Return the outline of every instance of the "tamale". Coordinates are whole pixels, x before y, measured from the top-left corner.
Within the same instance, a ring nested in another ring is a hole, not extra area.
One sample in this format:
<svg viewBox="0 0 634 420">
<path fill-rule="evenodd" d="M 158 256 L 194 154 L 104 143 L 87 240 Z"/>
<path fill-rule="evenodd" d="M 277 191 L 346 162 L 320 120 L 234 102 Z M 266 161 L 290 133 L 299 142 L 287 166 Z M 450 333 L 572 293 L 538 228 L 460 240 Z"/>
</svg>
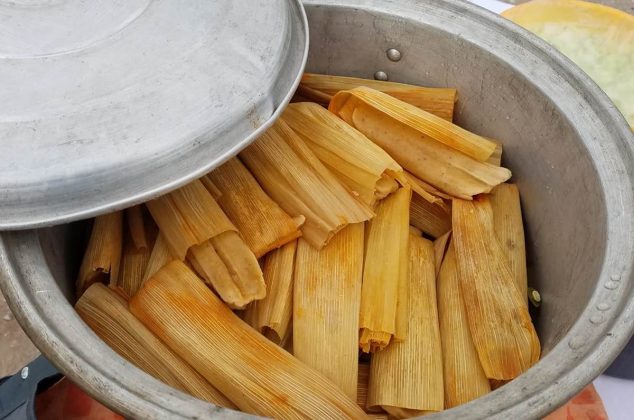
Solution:
<svg viewBox="0 0 634 420">
<path fill-rule="evenodd" d="M 409 228 L 410 235 L 411 234 L 417 236 L 422 236 L 423 234 L 423 232 L 419 229 L 415 227 L 410 225 Z"/>
<path fill-rule="evenodd" d="M 448 232 L 451 228 L 451 214 L 442 208 L 434 204 L 431 204 L 417 194 L 413 194 L 410 205 L 410 224 L 415 227 L 434 238 L 438 238 Z"/>
<path fill-rule="evenodd" d="M 358 88 L 352 91 L 341 92 L 334 97 L 329 109 L 368 137 L 394 158 L 399 164 L 419 178 L 446 193 L 459 198 L 470 199 L 473 195 L 488 192 L 496 185 L 509 179 L 512 173 L 507 169 L 479 161 L 438 140 L 441 136 L 431 137 L 410 125 L 410 119 L 406 119 L 400 110 L 401 106 L 387 114 L 381 109 L 389 109 L 394 99 L 386 95 L 374 98 L 370 104 L 364 102 L 368 89 Z M 459 142 L 462 150 L 470 149 L 475 155 L 488 157 L 495 147 L 494 143 L 473 134 L 452 138 L 452 131 L 433 125 L 434 131 L 443 131 L 445 135 L 443 139 L 457 147 Z M 383 100 L 389 105 L 376 108 Z M 371 93 L 381 95 L 380 91 Z M 455 143 L 449 142 L 450 137 Z M 489 146 L 481 142 L 488 142 Z"/>
<path fill-rule="evenodd" d="M 173 352 L 129 312 L 126 301 L 101 284 L 95 284 L 88 289 L 77 302 L 75 307 L 79 315 L 98 336 L 117 353 L 144 371 L 167 384 L 199 398 L 220 406 L 231 408 L 235 408 L 234 404 L 208 382 L 189 365 Z"/>
<path fill-rule="evenodd" d="M 201 243 L 224 232 L 231 230 L 236 231 L 236 229 L 227 217 L 200 180 L 196 180 L 168 194 L 146 203 L 151 214 L 159 227 L 169 249 L 174 257 L 184 260 L 190 247 Z"/>
<path fill-rule="evenodd" d="M 457 99 L 457 89 L 445 88 L 431 88 L 399 83 L 338 76 L 304 73 L 299 88 L 310 89 L 326 96 L 320 96 L 308 92 L 304 97 L 321 104 L 327 106 L 334 95 L 343 90 L 348 90 L 363 86 L 371 88 L 385 93 L 451 122 L 453 116 L 454 106 Z"/>
<path fill-rule="evenodd" d="M 358 365 L 357 397 L 357 404 L 368 414 L 372 415 L 383 416 L 387 419 L 387 414 L 380 406 L 374 407 L 367 407 L 368 390 L 370 377 L 370 367 L 369 363 L 365 363 L 359 362 Z"/>
<path fill-rule="evenodd" d="M 354 121 L 353 114 L 357 109 L 366 107 L 383 114 L 383 119 L 389 119 L 417 132 L 421 136 L 426 136 L 432 139 L 479 161 L 486 161 L 493 153 L 496 147 L 495 143 L 483 137 L 477 135 L 434 115 L 379 91 L 364 87 L 359 87 L 351 90 L 339 92 L 330 103 L 329 110 L 340 116 L 346 121 L 350 120 Z"/>
<path fill-rule="evenodd" d="M 434 242 L 435 266 L 435 270 L 436 276 L 438 276 L 441 268 L 442 262 L 446 254 L 451 234 L 451 231 L 448 232 L 441 236 L 437 238 Z"/>
<path fill-rule="evenodd" d="M 173 350 L 243 411 L 280 419 L 305 417 L 318 419 L 327 418 L 365 418 L 363 411 L 330 381 L 264 337 L 245 323 L 223 304 L 186 265 L 179 261 L 173 261 L 158 272 L 144 285 L 130 302 L 130 311 Z"/>
<path fill-rule="evenodd" d="M 406 171 L 405 170 L 404 175 L 405 179 L 412 189 L 412 191 L 431 204 L 437 205 L 443 209 L 447 213 L 449 213 L 449 208 L 444 202 L 440 195 L 435 194 L 429 191 L 424 182 L 416 177 L 412 174 Z M 434 189 L 436 192 L 438 191 Z"/>
<path fill-rule="evenodd" d="M 408 261 L 409 265 L 408 285 L 409 307 L 408 318 L 409 326 L 407 339 L 402 342 L 391 343 L 387 348 L 372 355 L 370 370 L 370 379 L 367 406 L 380 406 L 390 414 L 400 417 L 409 417 L 443 410 L 444 400 L 442 354 L 436 298 L 436 286 L 433 244 L 422 237 L 410 236 L 409 241 Z"/>
<path fill-rule="evenodd" d="M 153 247 L 143 276 L 142 283 L 148 280 L 156 272 L 171 261 L 175 259 L 171 254 L 163 235 L 159 233 Z"/>
<path fill-rule="evenodd" d="M 148 238 L 145 229 L 145 224 L 142 205 L 136 205 L 125 210 L 125 216 L 130 234 L 130 236 L 136 249 L 147 249 L 150 247 Z"/>
<path fill-rule="evenodd" d="M 324 106 L 327 107 L 329 103 L 333 96 L 326 93 L 313 88 L 304 84 L 300 84 L 297 89 L 296 94 L 303 98 L 307 101 L 312 101 Z"/>
<path fill-rule="evenodd" d="M 496 143 L 496 147 L 493 153 L 486 161 L 488 163 L 497 166 L 501 166 L 502 157 L 503 149 L 502 143 L 492 140 L 490 140 Z"/>
<path fill-rule="evenodd" d="M 212 181 L 210 177 L 206 176 L 203 176 L 200 180 L 208 191 L 217 202 L 222 196 L 222 193 L 218 186 Z"/>
<path fill-rule="evenodd" d="M 499 243 L 507 256 L 508 262 L 516 284 L 522 296 L 526 300 L 528 295 L 527 284 L 527 275 L 525 242 L 519 191 L 515 184 L 502 183 L 493 189 L 490 196 L 490 202 L 493 212 L 493 225 L 495 233 Z"/>
<path fill-rule="evenodd" d="M 90 237 L 79 271 L 78 278 L 76 283 L 77 291 L 77 296 L 81 296 L 84 291 L 93 284 L 98 282 L 105 283 L 116 284 L 118 280 L 122 249 L 123 235 L 123 213 L 120 211 L 96 217 L 94 220 Z"/>
<path fill-rule="evenodd" d="M 291 325 L 293 294 L 293 282 L 294 264 L 297 245 L 297 239 L 276 250 L 272 251 L 263 257 L 262 268 L 266 289 L 266 295 L 264 299 L 252 303 L 247 310 L 247 314 L 245 318 L 249 324 L 275 343 L 283 346 L 287 342 L 292 329 Z"/>
<path fill-rule="evenodd" d="M 279 120 L 252 144 L 240 153 L 240 158 L 255 177 L 268 195 L 279 204 L 281 208 L 293 217 L 302 215 L 307 219 L 301 228 L 304 239 L 317 248 L 323 247 L 334 234 L 349 223 L 359 223 L 371 218 L 374 214 L 369 207 L 357 200 L 319 160 L 298 135 L 283 122 Z"/>
<path fill-rule="evenodd" d="M 450 243 L 442 265 L 437 282 L 438 308 L 442 348 L 444 380 L 444 394 L 445 408 L 451 408 L 463 404 L 479 397 L 491 391 L 490 385 L 481 364 L 470 333 L 465 306 L 460 287 L 455 251 L 452 243 Z"/>
<path fill-rule="evenodd" d="M 221 193 L 217 201 L 230 220 L 234 223 L 247 245 L 258 258 L 270 251 L 300 236 L 299 226 L 303 223 L 303 217 L 296 221 L 280 208 L 263 190 L 238 158 L 232 158 L 203 178 L 211 180 Z"/>
<path fill-rule="evenodd" d="M 144 276 L 151 253 L 151 250 L 146 242 L 144 247 L 138 249 L 136 246 L 137 241 L 133 238 L 133 234 L 130 229 L 125 235 L 122 257 L 121 261 L 120 274 L 117 282 L 117 286 L 128 298 L 134 295 L 142 285 Z M 137 240 L 141 237 L 138 235 Z"/>
<path fill-rule="evenodd" d="M 317 104 L 307 102 L 291 104 L 287 107 L 281 118 L 300 136 L 305 143 L 321 161 L 335 175 L 368 206 L 372 206 L 377 199 L 381 199 L 398 188 L 397 179 L 402 181 L 403 173 L 402 169 L 388 154 L 362 134 L 333 114 Z"/>
<path fill-rule="evenodd" d="M 301 239 L 298 241 L 294 277 L 293 318 L 293 354 L 301 361 L 320 372 L 330 379 L 354 401 L 356 401 L 358 374 L 358 336 L 364 244 L 364 229 L 363 222 L 349 225 L 343 229 L 321 250 L 317 250 Z"/>
<path fill-rule="evenodd" d="M 488 378 L 504 380 L 513 379 L 538 361 L 540 353 L 540 344 L 528 311 L 525 296 L 522 296 L 516 284 L 506 256 L 495 235 L 492 210 L 488 196 L 478 196 L 472 201 L 454 200 L 452 208 L 453 241 L 455 249 L 461 289 L 464 299 L 469 327 L 482 366 Z"/>
<path fill-rule="evenodd" d="M 409 236 L 409 204 L 412 191 L 408 188 L 402 188 L 376 204 L 376 217 L 366 225 L 366 244 L 361 301 L 359 346 L 365 352 L 380 350 L 387 346 L 393 335 L 400 339 L 405 338 L 407 313 L 407 303 L 398 297 L 403 295 L 404 284 L 407 280 L 407 251 Z"/>
</svg>

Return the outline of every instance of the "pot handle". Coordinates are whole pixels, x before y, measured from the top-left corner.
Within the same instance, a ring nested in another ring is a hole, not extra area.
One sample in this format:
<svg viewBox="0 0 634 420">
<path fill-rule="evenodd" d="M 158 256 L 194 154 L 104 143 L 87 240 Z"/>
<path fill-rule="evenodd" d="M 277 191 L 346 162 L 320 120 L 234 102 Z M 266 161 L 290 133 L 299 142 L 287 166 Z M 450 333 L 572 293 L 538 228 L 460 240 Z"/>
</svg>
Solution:
<svg viewBox="0 0 634 420">
<path fill-rule="evenodd" d="M 12 376 L 8 376 L 0 379 L 0 420 L 36 420 L 35 409 L 35 401 L 37 394 L 45 390 L 60 380 L 63 376 L 45 357 L 40 356 Z"/>
</svg>

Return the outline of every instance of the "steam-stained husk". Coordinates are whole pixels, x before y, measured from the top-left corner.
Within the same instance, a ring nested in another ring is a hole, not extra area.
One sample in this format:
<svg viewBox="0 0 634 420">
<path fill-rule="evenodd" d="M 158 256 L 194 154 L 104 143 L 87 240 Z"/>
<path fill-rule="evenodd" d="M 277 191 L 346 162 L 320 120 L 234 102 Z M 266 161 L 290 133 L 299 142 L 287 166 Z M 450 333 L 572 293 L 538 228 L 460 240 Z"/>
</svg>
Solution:
<svg viewBox="0 0 634 420">
<path fill-rule="evenodd" d="M 135 245 L 139 240 L 135 241 L 130 233 L 126 233 L 125 237 L 120 270 L 120 274 L 117 282 L 117 286 L 128 298 L 134 295 L 143 283 L 143 279 L 151 253 L 151 249 L 146 242 L 144 247 L 138 249 Z"/>
<path fill-rule="evenodd" d="M 143 277 L 142 284 L 146 281 L 156 272 L 168 263 L 176 258 L 172 256 L 163 235 L 159 232 L 151 252 Z"/>
<path fill-rule="evenodd" d="M 409 324 L 407 340 L 401 342 L 391 343 L 387 348 L 372 355 L 368 399 L 368 406 L 381 406 L 389 413 L 399 417 L 423 414 L 442 410 L 444 406 L 443 397 L 443 382 L 442 355 L 436 299 L 436 289 L 435 268 L 433 244 L 424 238 L 411 235 L 409 239 L 408 261 L 409 265 L 408 287 L 409 307 L 408 320 Z"/>
<path fill-rule="evenodd" d="M 300 85 L 323 94 L 319 95 L 302 92 L 309 99 L 327 107 L 332 97 L 340 91 L 353 89 L 357 87 L 364 86 L 380 91 L 435 115 L 449 121 L 453 118 L 454 105 L 457 99 L 457 90 L 449 88 L 429 88 L 399 83 L 338 76 L 304 73 Z"/>
<path fill-rule="evenodd" d="M 293 354 L 300 360 L 323 374 L 331 380 L 349 396 L 351 400 L 356 401 L 358 374 L 358 336 L 364 245 L 364 227 L 363 223 L 349 225 L 343 229 L 321 250 L 317 250 L 301 239 L 298 243 L 295 267 L 293 310 Z"/>
<path fill-rule="evenodd" d="M 206 176 L 221 193 L 217 201 L 222 209 L 237 228 L 245 242 L 258 259 L 268 252 L 285 244 L 301 235 L 299 228 L 303 219 L 296 221 L 280 208 L 262 189 L 254 178 L 238 158 L 232 158 Z"/>
<path fill-rule="evenodd" d="M 370 208 L 356 199 L 320 161 L 299 136 L 282 121 L 278 121 L 256 141 L 240 153 L 240 158 L 270 197 L 274 199 L 291 217 L 304 216 L 306 220 L 302 227 L 303 238 L 316 248 L 321 248 L 331 239 L 333 235 L 348 224 L 362 222 L 370 219 L 374 215 Z"/>
<path fill-rule="evenodd" d="M 488 379 L 512 380 L 538 361 L 540 353 L 540 344 L 529 314 L 525 299 L 517 287 L 506 256 L 495 235 L 493 220 L 493 213 L 488 197 L 482 196 L 472 201 L 454 200 L 452 208 L 453 242 L 455 248 L 461 289 L 464 299 L 469 326 L 477 352 Z"/>
<path fill-rule="evenodd" d="M 154 275 L 130 302 L 131 311 L 139 319 L 176 353 L 182 357 L 204 377 L 245 412 L 282 419 L 303 417 L 316 418 L 365 418 L 363 411 L 331 382 L 264 337 L 245 323 L 220 301 L 186 265 L 179 261 L 173 261 Z"/>
<path fill-rule="evenodd" d="M 125 216 L 130 237 L 136 249 L 146 249 L 150 247 L 150 238 L 148 238 L 148 233 L 146 233 L 145 224 L 142 205 L 136 205 L 125 210 Z"/>
<path fill-rule="evenodd" d="M 208 382 L 190 366 L 166 346 L 160 340 L 129 312 L 126 302 L 113 291 L 100 284 L 95 284 L 89 288 L 77 302 L 75 307 L 79 315 L 98 336 L 116 352 L 144 371 L 167 384 L 190 394 L 196 397 L 224 407 L 235 408 L 234 404 Z"/>
</svg>

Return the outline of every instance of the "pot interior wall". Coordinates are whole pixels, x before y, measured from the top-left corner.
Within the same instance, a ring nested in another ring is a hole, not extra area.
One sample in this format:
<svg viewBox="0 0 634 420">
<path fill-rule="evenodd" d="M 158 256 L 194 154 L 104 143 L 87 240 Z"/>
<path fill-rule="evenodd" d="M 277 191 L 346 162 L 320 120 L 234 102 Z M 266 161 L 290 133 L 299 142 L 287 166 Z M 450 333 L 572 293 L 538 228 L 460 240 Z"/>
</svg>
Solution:
<svg viewBox="0 0 634 420">
<path fill-rule="evenodd" d="M 504 145 L 503 164 L 514 172 L 513 181 L 520 186 L 525 222 L 529 270 L 529 285 L 539 290 L 543 299 L 542 307 L 534 314 L 544 353 L 548 353 L 570 329 L 586 305 L 594 289 L 603 258 L 605 242 L 605 212 L 603 198 L 594 167 L 567 118 L 539 89 L 539 80 L 526 78 L 518 74 L 515 69 L 481 47 L 445 30 L 416 24 L 403 25 L 401 20 L 386 14 L 372 14 L 356 9 L 308 7 L 311 45 L 307 71 L 370 78 L 379 70 L 387 72 L 389 80 L 435 87 L 456 87 L 459 92 L 455 121 L 462 126 L 477 133 L 500 140 Z M 40 230 L 42 245 L 56 280 L 71 302 L 73 298 L 73 286 L 86 236 L 87 223 L 79 223 Z M 400 62 L 390 62 L 385 53 L 388 48 L 398 48 L 402 54 Z"/>
</svg>

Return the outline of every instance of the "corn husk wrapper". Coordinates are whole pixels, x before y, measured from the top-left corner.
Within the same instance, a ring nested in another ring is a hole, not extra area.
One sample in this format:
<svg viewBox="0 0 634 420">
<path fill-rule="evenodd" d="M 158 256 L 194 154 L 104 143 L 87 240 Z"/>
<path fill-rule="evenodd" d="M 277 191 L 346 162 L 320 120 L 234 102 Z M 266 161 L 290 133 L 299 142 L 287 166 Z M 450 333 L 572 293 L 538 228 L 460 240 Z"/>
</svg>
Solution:
<svg viewBox="0 0 634 420">
<path fill-rule="evenodd" d="M 235 224 L 245 242 L 258 259 L 268 252 L 279 247 L 301 235 L 299 228 L 303 222 L 303 218 L 297 221 L 292 218 L 285 212 L 264 192 L 255 179 L 237 158 L 232 158 L 203 178 L 209 179 L 220 190 L 221 196 L 216 200 L 230 220 Z"/>
<path fill-rule="evenodd" d="M 304 141 L 327 168 L 331 170 L 349 189 L 358 195 L 359 199 L 369 206 L 373 206 L 377 199 L 381 199 L 398 188 L 397 178 L 402 182 L 402 168 L 385 152 L 362 134 L 322 107 L 314 103 L 303 102 L 289 105 L 282 116 L 282 120 L 286 122 Z"/>
<path fill-rule="evenodd" d="M 222 193 L 220 189 L 212 180 L 209 176 L 205 176 L 201 178 L 200 179 L 200 180 L 208 191 L 217 202 L 222 197 Z"/>
<path fill-rule="evenodd" d="M 172 256 L 163 235 L 159 233 L 157 237 L 149 257 L 143 277 L 142 284 L 146 281 L 159 270 L 168 263 L 176 258 Z"/>
<path fill-rule="evenodd" d="M 347 91 L 339 92 L 330 103 L 329 109 L 346 120 L 352 117 L 352 112 L 358 107 L 370 107 L 383 114 L 385 118 L 398 122 L 430 138 L 479 161 L 486 161 L 493 153 L 496 147 L 495 143 L 483 137 L 477 135 L 432 114 L 374 89 L 364 87 L 360 87 Z"/>
<path fill-rule="evenodd" d="M 443 131 L 445 135 L 433 138 L 418 129 L 419 123 L 414 124 L 403 116 L 402 107 L 408 104 L 394 103 L 394 99 L 379 92 L 373 92 L 363 88 L 358 88 L 351 91 L 341 92 L 334 97 L 329 109 L 364 134 L 389 154 L 405 169 L 436 188 L 455 197 L 469 199 L 474 195 L 488 192 L 496 185 L 507 180 L 512 175 L 508 169 L 499 167 L 477 160 L 438 140 L 440 138 L 463 150 L 471 150 L 473 155 L 489 157 L 495 147 L 494 143 L 473 134 L 455 137 L 453 131 L 432 124 L 433 130 Z M 489 143 L 491 147 L 479 140 Z M 466 142 L 465 137 L 472 140 Z M 448 141 L 451 137 L 455 142 Z"/>
<path fill-rule="evenodd" d="M 128 299 L 135 294 L 142 285 L 144 276 L 151 253 L 148 243 L 142 248 L 136 248 L 135 244 L 137 243 L 133 238 L 131 233 L 125 235 L 124 245 L 119 278 L 118 277 L 117 286 L 124 294 Z"/>
<path fill-rule="evenodd" d="M 75 307 L 79 315 L 97 335 L 117 353 L 135 365 L 149 374 L 169 385 L 199 398 L 224 407 L 235 408 L 234 404 L 208 382 L 189 365 L 167 347 L 160 340 L 129 312 L 126 302 L 113 291 L 100 284 L 95 284 L 87 290 L 77 302 Z"/>
<path fill-rule="evenodd" d="M 412 191 L 408 188 L 401 188 L 394 193 L 378 203 L 376 209 L 377 216 L 366 225 L 366 243 L 360 315 L 360 333 L 359 346 L 365 352 L 374 352 L 387 346 L 393 335 L 399 341 L 407 336 L 407 300 L 402 297 L 407 294 L 407 250 L 409 238 L 409 204 Z"/>
<path fill-rule="evenodd" d="M 85 290 L 93 284 L 98 282 L 116 285 L 118 281 L 123 242 L 123 214 L 121 211 L 95 217 L 90 237 L 79 271 L 78 278 L 76 283 L 77 291 L 77 296 L 81 296 Z"/>
<path fill-rule="evenodd" d="M 197 245 L 213 237 L 230 230 L 238 231 L 225 214 L 201 181 L 196 180 L 168 194 L 146 203 L 149 210 L 160 229 L 171 254 L 180 260 L 184 260 L 190 247 Z"/>
<path fill-rule="evenodd" d="M 240 153 L 240 158 L 270 197 L 274 199 L 291 217 L 304 216 L 306 220 L 301 229 L 304 239 L 317 248 L 323 247 L 332 237 L 337 232 L 348 224 L 366 221 L 374 215 L 370 208 L 356 199 L 320 161 L 298 135 L 282 121 L 278 121 L 256 141 Z"/>
<path fill-rule="evenodd" d="M 350 224 L 338 233 L 323 249 L 317 250 L 301 239 L 298 242 L 294 279 L 293 318 L 293 354 L 300 360 L 323 374 L 332 381 L 354 401 L 356 401 L 358 374 L 358 336 L 364 245 L 364 224 Z"/>
<path fill-rule="evenodd" d="M 368 414 L 370 418 L 384 418 L 387 420 L 387 414 L 380 406 L 372 407 L 368 407 L 367 404 L 368 391 L 370 376 L 370 365 L 367 363 L 360 363 L 358 365 L 357 399 L 357 404 Z"/>
<path fill-rule="evenodd" d="M 489 382 L 481 364 L 470 333 L 465 306 L 465 302 L 462 296 L 454 246 L 450 243 L 437 280 L 438 306 L 443 357 L 445 408 L 451 408 L 466 403 L 491 391 Z"/>
<path fill-rule="evenodd" d="M 523 226 L 519 191 L 516 185 L 504 183 L 494 188 L 490 196 L 490 202 L 493 212 L 493 224 L 496 236 L 507 257 L 516 284 L 522 296 L 524 297 L 528 296 L 526 259 L 525 240 Z"/>
<path fill-rule="evenodd" d="M 421 237 L 410 236 L 408 257 L 409 265 L 408 288 L 409 304 L 409 326 L 407 339 L 403 342 L 390 344 L 387 348 L 372 355 L 368 400 L 368 406 L 381 406 L 389 413 L 399 417 L 417 415 L 443 410 L 443 384 L 442 355 L 436 299 L 436 287 L 433 246 L 431 242 Z"/>
<path fill-rule="evenodd" d="M 404 177 L 409 186 L 411 187 L 413 192 L 429 203 L 436 205 L 442 209 L 447 213 L 450 213 L 450 208 L 446 205 L 441 196 L 429 191 L 429 188 L 425 187 L 429 184 L 426 184 L 422 181 L 409 172 L 405 171 L 404 173 Z M 439 192 L 431 187 L 434 192 L 438 193 Z"/>
<path fill-rule="evenodd" d="M 445 88 L 432 88 L 422 87 L 400 83 L 371 80 L 349 77 L 304 73 L 299 87 L 307 88 L 320 93 L 316 95 L 310 91 L 302 91 L 304 96 L 317 103 L 327 106 L 334 95 L 343 90 L 348 90 L 363 86 L 380 91 L 419 108 L 446 120 L 452 121 L 454 108 L 457 97 L 457 89 Z"/>
<path fill-rule="evenodd" d="M 450 239 L 451 235 L 451 230 L 435 240 L 434 243 L 435 265 L 435 271 L 437 278 L 441 268 L 442 262 L 446 254 Z"/>
<path fill-rule="evenodd" d="M 415 227 L 410 225 L 409 228 L 410 235 L 411 234 L 417 236 L 422 236 L 423 234 L 423 232 L 419 229 Z"/>
<path fill-rule="evenodd" d="M 498 142 L 494 140 L 490 140 L 496 143 L 496 147 L 494 151 L 490 157 L 485 161 L 488 163 L 497 166 L 501 166 L 503 150 L 503 146 L 501 142 Z"/>
<path fill-rule="evenodd" d="M 413 194 L 410 205 L 410 224 L 415 227 L 434 238 L 438 238 L 447 233 L 451 228 L 451 214 L 442 208 L 434 204 L 431 204 L 417 194 Z"/>
<path fill-rule="evenodd" d="M 455 247 L 461 290 L 464 299 L 469 327 L 482 366 L 488 378 L 506 380 L 515 378 L 538 361 L 540 353 L 540 343 L 529 315 L 525 298 L 517 287 L 506 256 L 495 235 L 492 210 L 488 197 L 481 196 L 472 201 L 454 200 L 452 208 L 453 242 Z"/>
<path fill-rule="evenodd" d="M 125 210 L 125 217 L 127 221 L 128 229 L 131 238 L 136 249 L 146 249 L 150 248 L 150 240 L 146 231 L 142 205 L 136 205 Z"/>
<path fill-rule="evenodd" d="M 173 261 L 158 272 L 149 280 L 130 302 L 130 310 L 139 319 L 176 353 L 185 360 L 213 385 L 245 412 L 282 419 L 303 417 L 316 418 L 364 418 L 362 410 L 331 382 L 319 373 L 310 368 L 264 337 L 241 320 L 208 289 L 204 284 L 186 265 L 179 261 Z"/>
<path fill-rule="evenodd" d="M 275 343 L 283 347 L 287 343 L 292 331 L 291 323 L 293 304 L 293 279 L 297 239 L 263 256 L 262 267 L 263 274 L 266 285 L 266 296 L 261 300 L 252 303 L 247 310 L 245 318 L 249 324 Z"/>
</svg>

